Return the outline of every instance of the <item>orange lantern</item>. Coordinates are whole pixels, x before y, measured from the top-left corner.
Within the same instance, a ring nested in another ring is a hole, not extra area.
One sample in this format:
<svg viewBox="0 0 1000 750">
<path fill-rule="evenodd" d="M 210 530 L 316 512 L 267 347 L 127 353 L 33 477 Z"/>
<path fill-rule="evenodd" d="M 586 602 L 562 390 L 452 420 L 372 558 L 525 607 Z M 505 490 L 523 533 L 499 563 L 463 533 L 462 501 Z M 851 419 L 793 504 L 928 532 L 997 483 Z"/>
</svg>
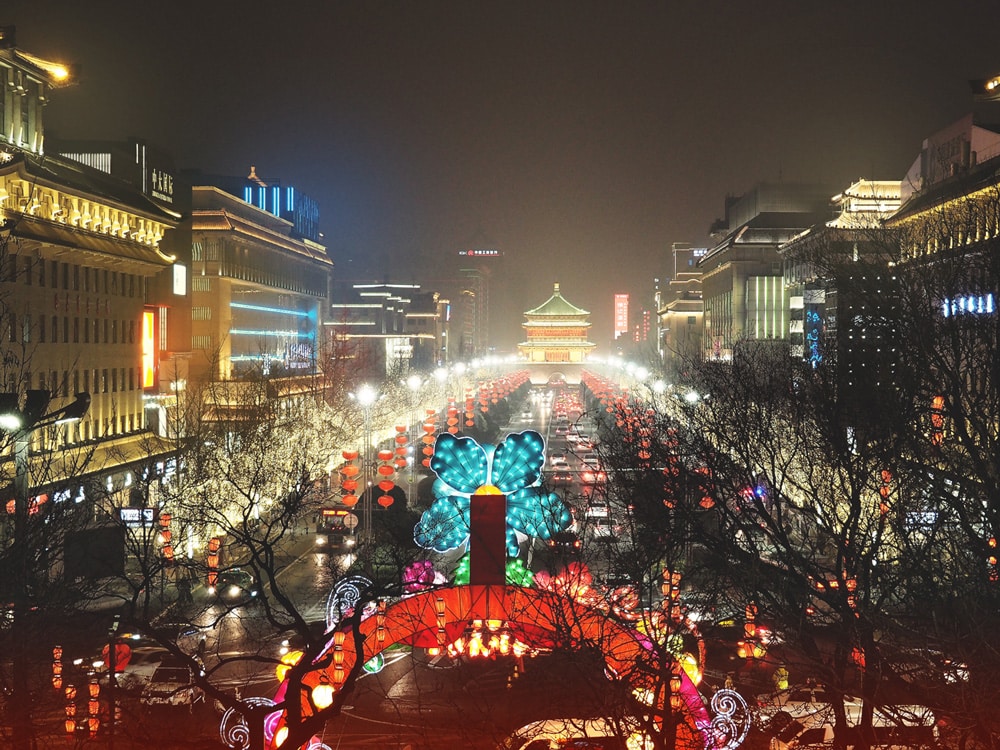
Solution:
<svg viewBox="0 0 1000 750">
<path fill-rule="evenodd" d="M 358 458 L 359 454 L 359 450 L 346 450 L 341 453 L 345 461 L 352 461 Z"/>
<path fill-rule="evenodd" d="M 349 495 L 345 495 L 341 500 L 342 504 L 349 508 L 353 507 L 358 503 L 359 499 L 356 495 L 351 494 Z"/>
<path fill-rule="evenodd" d="M 387 508 L 393 504 L 394 498 L 390 495 L 382 495 L 376 499 L 380 507 Z"/>
<path fill-rule="evenodd" d="M 395 473 L 395 469 L 390 465 L 380 465 L 376 470 L 379 475 L 384 476 L 390 476 Z"/>
<path fill-rule="evenodd" d="M 432 456 L 434 452 L 434 448 L 430 445 L 426 445 L 422 450 L 423 455 L 428 456 L 428 457 Z"/>
<path fill-rule="evenodd" d="M 399 445 L 405 445 L 408 441 L 408 437 L 404 434 L 400 434 L 395 437 L 395 442 Z"/>
<path fill-rule="evenodd" d="M 355 465 L 351 464 L 343 467 L 340 470 L 343 475 L 347 477 L 353 477 L 357 476 L 360 472 L 360 468 Z"/>
<path fill-rule="evenodd" d="M 387 461 L 391 459 L 393 454 L 392 450 L 386 449 L 380 449 L 377 454 L 378 460 L 383 461 Z"/>
<path fill-rule="evenodd" d="M 379 488 L 384 492 L 389 492 L 395 487 L 395 483 L 391 480 L 385 479 L 378 483 Z"/>
<path fill-rule="evenodd" d="M 404 446 L 402 446 L 395 449 L 396 456 L 406 456 L 409 450 Z"/>
<path fill-rule="evenodd" d="M 355 479 L 347 479 L 342 481 L 341 486 L 342 489 L 348 492 L 354 492 L 357 488 L 359 482 Z"/>
<path fill-rule="evenodd" d="M 407 427 L 404 425 L 397 425 L 396 424 L 395 429 L 397 433 L 404 433 L 407 431 Z"/>
<path fill-rule="evenodd" d="M 399 457 L 394 460 L 394 464 L 397 469 L 401 469 L 407 467 L 407 459 L 404 457 Z"/>
</svg>

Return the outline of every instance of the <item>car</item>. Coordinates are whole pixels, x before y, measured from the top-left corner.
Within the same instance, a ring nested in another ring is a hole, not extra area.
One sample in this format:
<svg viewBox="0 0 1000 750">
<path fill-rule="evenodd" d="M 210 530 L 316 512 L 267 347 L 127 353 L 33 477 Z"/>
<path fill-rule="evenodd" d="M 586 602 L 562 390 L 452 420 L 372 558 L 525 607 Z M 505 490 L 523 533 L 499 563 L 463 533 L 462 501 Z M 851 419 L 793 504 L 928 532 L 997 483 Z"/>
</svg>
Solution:
<svg viewBox="0 0 1000 750">
<path fill-rule="evenodd" d="M 560 469 L 552 473 L 550 480 L 551 485 L 556 486 L 567 486 L 572 484 L 573 478 L 571 471 L 567 469 Z"/>
<path fill-rule="evenodd" d="M 307 622 L 308 638 L 304 633 L 296 631 L 282 635 L 286 636 L 279 641 L 277 648 L 278 656 L 283 656 L 292 651 L 306 651 L 310 645 L 316 645 L 327 640 L 332 636 L 327 636 L 327 624 L 325 619 Z"/>
<path fill-rule="evenodd" d="M 550 453 L 549 460 L 550 465 L 554 466 L 559 465 L 567 465 L 567 454 L 562 451 L 554 451 Z"/>
<path fill-rule="evenodd" d="M 119 660 L 116 664 L 115 677 L 116 686 L 121 690 L 130 692 L 142 690 L 149 682 L 156 670 L 170 654 L 166 648 L 158 645 L 146 645 L 132 646 L 127 639 L 118 641 L 119 647 L 123 644 L 128 647 L 127 662 L 121 655 L 121 651 L 117 651 Z M 105 653 L 89 661 L 89 665 L 79 665 L 98 678 L 99 684 L 106 685 L 108 681 L 108 666 Z"/>
<path fill-rule="evenodd" d="M 557 437 L 565 437 L 568 433 L 568 427 L 565 425 L 557 425 L 554 432 Z"/>
<path fill-rule="evenodd" d="M 255 600 L 259 596 L 259 591 L 251 574 L 239 568 L 233 568 L 219 572 L 215 586 L 209 588 L 209 593 L 214 595 L 222 601 L 230 604 L 245 603 Z"/>
<path fill-rule="evenodd" d="M 606 483 L 607 479 L 607 473 L 603 470 L 584 467 L 581 471 L 580 476 L 582 484 L 591 486 Z"/>
<path fill-rule="evenodd" d="M 600 461 L 596 454 L 592 453 L 585 453 L 582 457 L 582 462 L 585 466 L 594 470 L 600 470 L 601 466 Z"/>
<path fill-rule="evenodd" d="M 596 499 L 591 499 L 585 511 L 585 517 L 588 519 L 606 519 L 610 517 L 610 508 L 606 503 Z"/>
<path fill-rule="evenodd" d="M 551 535 L 545 542 L 551 551 L 562 553 L 578 553 L 582 546 L 582 542 L 577 534 L 572 531 L 560 531 Z"/>
<path fill-rule="evenodd" d="M 591 519 L 591 532 L 593 537 L 598 540 L 613 540 L 617 539 L 617 534 L 618 530 L 612 523 L 609 517 L 597 517 Z"/>
<path fill-rule="evenodd" d="M 205 693 L 195 682 L 194 672 L 189 664 L 165 660 L 154 672 L 141 694 L 140 699 L 141 704 L 147 706 L 186 706 L 192 710 L 195 704 L 205 700 Z"/>
</svg>

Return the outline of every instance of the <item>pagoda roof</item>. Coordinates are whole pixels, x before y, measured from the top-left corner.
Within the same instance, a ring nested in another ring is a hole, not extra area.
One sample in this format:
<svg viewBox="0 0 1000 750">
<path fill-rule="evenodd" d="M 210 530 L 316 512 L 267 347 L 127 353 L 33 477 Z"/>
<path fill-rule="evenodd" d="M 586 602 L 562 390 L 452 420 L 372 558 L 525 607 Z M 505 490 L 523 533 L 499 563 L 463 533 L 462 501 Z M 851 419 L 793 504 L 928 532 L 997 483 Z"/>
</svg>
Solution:
<svg viewBox="0 0 1000 750">
<path fill-rule="evenodd" d="M 566 316 L 581 316 L 590 315 L 589 311 L 577 307 L 572 304 L 563 297 L 560 292 L 560 286 L 558 282 L 554 284 L 554 288 L 552 296 L 540 306 L 525 312 L 525 315 Z"/>
</svg>

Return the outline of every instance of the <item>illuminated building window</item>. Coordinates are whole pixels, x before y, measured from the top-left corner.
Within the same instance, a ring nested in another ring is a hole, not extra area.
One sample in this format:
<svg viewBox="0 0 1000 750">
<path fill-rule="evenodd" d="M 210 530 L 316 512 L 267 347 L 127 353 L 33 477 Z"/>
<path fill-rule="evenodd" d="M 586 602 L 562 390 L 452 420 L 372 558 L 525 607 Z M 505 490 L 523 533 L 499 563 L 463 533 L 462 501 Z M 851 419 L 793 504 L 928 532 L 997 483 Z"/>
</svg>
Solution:
<svg viewBox="0 0 1000 750">
<path fill-rule="evenodd" d="M 205 306 L 201 306 L 197 307 L 192 307 L 192 321 L 206 321 L 212 319 L 212 311 L 211 307 Z"/>
</svg>

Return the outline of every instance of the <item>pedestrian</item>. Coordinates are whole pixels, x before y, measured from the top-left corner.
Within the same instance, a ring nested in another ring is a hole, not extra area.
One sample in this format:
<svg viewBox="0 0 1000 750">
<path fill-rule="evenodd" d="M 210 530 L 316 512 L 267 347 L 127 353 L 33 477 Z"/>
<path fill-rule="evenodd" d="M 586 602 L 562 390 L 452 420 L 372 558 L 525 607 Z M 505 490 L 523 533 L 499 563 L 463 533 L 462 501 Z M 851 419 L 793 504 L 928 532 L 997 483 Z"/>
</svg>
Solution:
<svg viewBox="0 0 1000 750">
<path fill-rule="evenodd" d="M 724 688 L 728 690 L 735 690 L 734 673 L 729 671 L 725 677 Z"/>
<path fill-rule="evenodd" d="M 182 573 L 176 583 L 176 587 L 178 591 L 178 602 L 181 604 L 188 604 L 193 603 L 193 598 L 191 592 L 191 583 L 189 578 L 186 573 Z"/>
<path fill-rule="evenodd" d="M 775 692 L 787 690 L 789 686 L 789 672 L 784 663 L 781 663 L 772 675 L 772 679 L 774 686 Z"/>
</svg>

